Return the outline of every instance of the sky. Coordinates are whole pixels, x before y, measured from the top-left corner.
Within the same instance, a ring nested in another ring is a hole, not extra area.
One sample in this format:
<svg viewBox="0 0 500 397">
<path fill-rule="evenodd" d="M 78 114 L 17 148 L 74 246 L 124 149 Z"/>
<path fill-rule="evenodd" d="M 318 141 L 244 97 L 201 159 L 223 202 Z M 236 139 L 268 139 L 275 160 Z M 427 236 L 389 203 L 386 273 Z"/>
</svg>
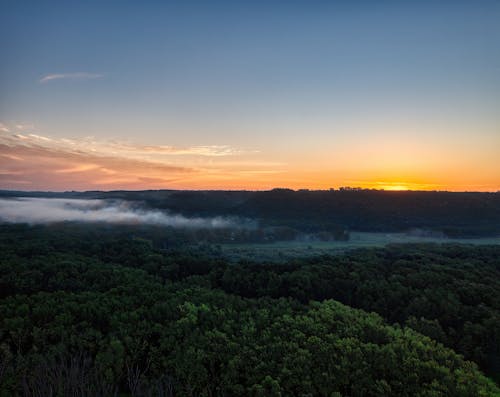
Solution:
<svg viewBox="0 0 500 397">
<path fill-rule="evenodd" d="M 323 189 L 345 186 L 397 190 L 499 191 L 500 183 L 500 1 L 250 1 L 58 1 L 0 0 L 0 189 L 21 190 L 212 189 L 269 189 L 277 187 Z"/>
</svg>

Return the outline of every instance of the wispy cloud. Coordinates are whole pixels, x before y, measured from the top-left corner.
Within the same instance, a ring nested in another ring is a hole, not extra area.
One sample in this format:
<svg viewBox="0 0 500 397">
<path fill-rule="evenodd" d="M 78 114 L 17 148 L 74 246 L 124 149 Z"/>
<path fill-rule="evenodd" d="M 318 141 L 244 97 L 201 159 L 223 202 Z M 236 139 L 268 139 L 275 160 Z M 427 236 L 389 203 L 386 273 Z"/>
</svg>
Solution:
<svg viewBox="0 0 500 397">
<path fill-rule="evenodd" d="M 70 168 L 58 169 L 53 172 L 58 173 L 71 173 L 84 172 L 97 169 L 102 168 L 100 165 L 96 164 L 79 164 Z"/>
<path fill-rule="evenodd" d="M 37 140 L 41 140 L 47 142 L 53 141 L 52 140 L 52 139 L 47 137 L 35 134 L 29 134 L 29 137 L 33 138 Z"/>
<path fill-rule="evenodd" d="M 205 145 L 180 147 L 165 145 L 144 145 L 113 140 L 99 140 L 92 136 L 74 139 L 50 137 L 38 134 L 30 133 L 15 133 L 15 134 L 4 136 L 0 139 L 0 143 L 21 144 L 28 146 L 44 146 L 69 151 L 90 152 L 95 155 L 109 155 L 133 158 L 148 159 L 158 161 L 174 156 L 221 157 L 226 157 L 239 155 L 245 152 L 228 145 Z M 10 131 L 6 125 L 6 132 Z"/>
<path fill-rule="evenodd" d="M 183 166 L 122 157 L 97 155 L 82 151 L 73 151 L 33 144 L 26 145 L 24 140 L 19 140 L 20 144 L 4 143 L 0 142 L 0 187 L 7 188 L 14 185 L 15 180 L 29 181 L 33 189 L 52 189 L 61 190 L 72 189 L 77 190 L 94 189 L 103 185 L 107 188 L 126 188 L 135 189 L 148 185 L 141 179 L 145 176 L 157 178 L 156 187 L 168 187 L 172 180 L 185 178 L 200 171 L 193 168 Z M 14 181 L 13 176 L 17 176 Z"/>
<path fill-rule="evenodd" d="M 229 156 L 241 154 L 241 151 L 228 145 L 208 145 L 185 147 L 178 147 L 162 145 L 140 145 L 111 141 L 106 142 L 101 142 L 101 144 L 113 150 L 119 151 L 158 155 L 176 155 L 174 156 L 186 155 L 214 157 Z"/>
<path fill-rule="evenodd" d="M 31 122 L 21 122 L 15 121 L 17 122 L 12 122 L 8 123 L 0 122 L 0 132 L 8 133 L 12 133 L 16 132 L 24 134 L 27 134 L 35 131 L 36 129 L 35 124 Z M 32 135 L 35 136 L 37 135 Z"/>
<path fill-rule="evenodd" d="M 148 145 L 112 140 L 99 140 L 94 137 L 74 138 L 63 138 L 25 132 L 18 133 L 14 124 L 5 126 L 10 132 L 0 133 L 0 188 L 18 188 L 19 184 L 29 184 L 30 189 L 49 190 L 137 189 L 158 188 L 191 188 L 202 189 L 251 187 L 250 182 L 260 183 L 273 180 L 278 173 L 282 174 L 284 164 L 259 160 L 255 158 L 255 151 L 241 150 L 228 145 L 204 145 L 180 147 L 165 145 Z"/>
<path fill-rule="evenodd" d="M 50 74 L 46 75 L 39 80 L 40 83 L 46 83 L 51 81 L 64 79 L 79 80 L 86 80 L 102 78 L 103 76 L 102 74 L 83 72 L 76 72 L 74 73 L 62 73 Z"/>
</svg>

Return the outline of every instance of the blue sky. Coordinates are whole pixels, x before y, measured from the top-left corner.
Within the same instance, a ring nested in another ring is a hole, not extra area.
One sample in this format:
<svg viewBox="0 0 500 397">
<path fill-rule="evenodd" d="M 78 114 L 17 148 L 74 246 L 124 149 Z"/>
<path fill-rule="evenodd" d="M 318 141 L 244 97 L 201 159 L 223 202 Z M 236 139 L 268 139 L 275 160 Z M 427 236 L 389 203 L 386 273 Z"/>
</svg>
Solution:
<svg viewBox="0 0 500 397">
<path fill-rule="evenodd" d="M 165 145 L 177 147 L 230 146 L 239 157 L 232 162 L 281 164 L 267 167 L 284 174 L 269 181 L 269 187 L 281 179 L 290 186 L 305 186 L 309 177 L 294 178 L 300 171 L 314 177 L 313 186 L 334 185 L 399 178 L 392 174 L 401 169 L 401 178 L 424 181 L 432 175 L 433 166 L 451 172 L 463 160 L 475 174 L 489 170 L 488 179 L 468 177 L 468 185 L 500 187 L 500 174 L 491 169 L 500 150 L 500 3 L 492 1 L 456 2 L 367 2 L 323 2 L 315 1 L 269 2 L 65 1 L 2 1 L 0 16 L 2 63 L 0 70 L 0 121 L 11 133 L 17 126 L 29 126 L 25 132 L 57 139 L 82 139 L 91 136 L 97 141 L 118 140 L 144 145 Z M 207 185 L 213 187 L 246 187 L 232 182 L 242 176 Z M 421 161 L 426 154 L 450 161 Z M 451 184 L 443 179 L 428 182 L 439 187 Z M 207 160 L 195 158 L 188 161 L 190 168 Z M 367 175 L 374 168 L 379 174 Z M 185 162 L 177 158 L 169 163 Z M 333 180 L 324 180 L 329 172 Z"/>
</svg>

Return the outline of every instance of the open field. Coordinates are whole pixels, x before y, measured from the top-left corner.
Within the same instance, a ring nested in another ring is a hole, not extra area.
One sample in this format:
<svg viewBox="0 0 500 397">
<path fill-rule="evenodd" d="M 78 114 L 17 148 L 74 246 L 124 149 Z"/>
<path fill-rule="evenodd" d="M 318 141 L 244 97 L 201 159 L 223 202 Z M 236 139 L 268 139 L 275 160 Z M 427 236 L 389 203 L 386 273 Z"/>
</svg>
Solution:
<svg viewBox="0 0 500 397">
<path fill-rule="evenodd" d="M 330 241 L 326 242 L 316 241 L 291 241 L 271 243 L 225 244 L 221 245 L 222 255 L 236 261 L 242 260 L 271 261 L 280 262 L 295 258 L 328 254 L 339 254 L 352 249 L 367 247 L 382 247 L 388 244 L 409 243 L 452 243 L 482 245 L 487 245 L 491 244 L 495 245 L 500 244 L 500 237 L 477 238 L 467 239 L 448 238 L 413 236 L 405 233 L 382 233 L 350 232 L 350 241 Z"/>
</svg>

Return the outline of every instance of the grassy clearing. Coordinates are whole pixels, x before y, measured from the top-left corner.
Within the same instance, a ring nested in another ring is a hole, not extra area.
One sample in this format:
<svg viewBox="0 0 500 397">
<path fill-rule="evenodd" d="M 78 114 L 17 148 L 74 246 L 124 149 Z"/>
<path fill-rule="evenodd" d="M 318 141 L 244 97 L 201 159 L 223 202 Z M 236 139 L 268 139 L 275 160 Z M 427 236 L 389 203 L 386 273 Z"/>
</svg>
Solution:
<svg viewBox="0 0 500 397">
<path fill-rule="evenodd" d="M 381 247 L 388 244 L 403 243 L 451 243 L 474 244 L 500 244 L 500 237 L 465 239 L 458 239 L 414 236 L 402 233 L 377 233 L 351 232 L 351 237 L 349 241 L 331 241 L 327 242 L 313 241 L 291 241 L 271 243 L 239 244 L 225 244 L 221 245 L 222 254 L 226 257 L 235 261 L 244 260 L 281 262 L 295 258 L 328 254 L 338 254 L 352 249 L 366 247 Z"/>
</svg>

